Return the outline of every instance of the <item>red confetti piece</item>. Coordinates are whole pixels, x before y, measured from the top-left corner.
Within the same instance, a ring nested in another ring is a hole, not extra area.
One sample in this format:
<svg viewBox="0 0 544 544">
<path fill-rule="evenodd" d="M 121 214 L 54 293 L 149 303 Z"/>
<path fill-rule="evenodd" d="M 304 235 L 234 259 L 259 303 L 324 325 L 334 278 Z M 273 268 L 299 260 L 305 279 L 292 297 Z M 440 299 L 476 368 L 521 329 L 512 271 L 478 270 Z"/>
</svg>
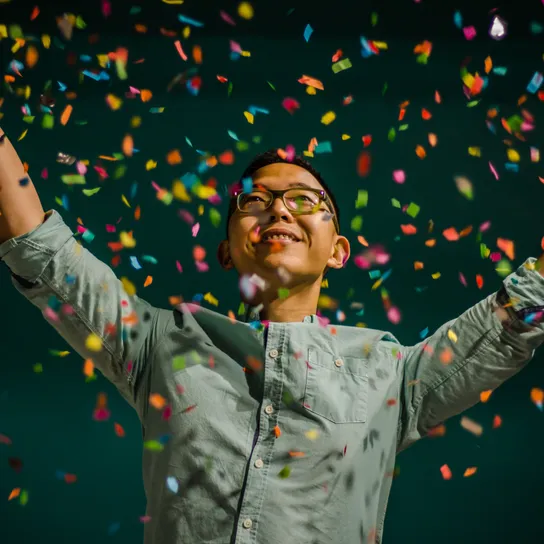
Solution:
<svg viewBox="0 0 544 544">
<path fill-rule="evenodd" d="M 357 160 L 357 171 L 360 177 L 364 177 L 368 176 L 370 172 L 371 166 L 371 154 L 366 151 L 362 151 Z"/>
<path fill-rule="evenodd" d="M 120 424 L 115 422 L 114 425 L 115 434 L 119 437 L 121 437 L 121 438 L 125 436 L 125 432 L 123 428 Z"/>
<path fill-rule="evenodd" d="M 483 277 L 479 274 L 477 274 L 476 277 L 476 283 L 479 289 L 483 289 L 482 288 L 484 284 L 484 280 Z"/>
<path fill-rule="evenodd" d="M 501 416 L 497 415 L 495 415 L 493 420 L 493 424 L 492 425 L 493 429 L 499 428 L 502 424 L 502 420 Z"/>
<path fill-rule="evenodd" d="M 441 473 L 444 480 L 450 480 L 452 477 L 452 473 L 450 469 L 447 464 L 444 464 L 440 469 Z"/>
</svg>

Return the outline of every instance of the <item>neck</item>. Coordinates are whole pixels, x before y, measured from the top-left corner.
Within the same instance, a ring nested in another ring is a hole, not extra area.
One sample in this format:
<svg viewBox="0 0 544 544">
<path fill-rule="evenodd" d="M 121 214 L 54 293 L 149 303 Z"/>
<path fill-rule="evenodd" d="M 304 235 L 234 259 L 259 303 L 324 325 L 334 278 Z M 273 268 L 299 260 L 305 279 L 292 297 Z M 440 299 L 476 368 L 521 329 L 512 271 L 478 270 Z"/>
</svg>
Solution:
<svg viewBox="0 0 544 544">
<path fill-rule="evenodd" d="M 289 296 L 285 298 L 278 298 L 277 288 L 264 293 L 260 301 L 263 307 L 260 313 L 260 317 L 262 321 L 283 322 L 302 322 L 305 316 L 316 314 L 319 295 L 321 287 L 322 278 L 321 277 L 311 284 L 305 284 L 289 287 Z"/>
</svg>

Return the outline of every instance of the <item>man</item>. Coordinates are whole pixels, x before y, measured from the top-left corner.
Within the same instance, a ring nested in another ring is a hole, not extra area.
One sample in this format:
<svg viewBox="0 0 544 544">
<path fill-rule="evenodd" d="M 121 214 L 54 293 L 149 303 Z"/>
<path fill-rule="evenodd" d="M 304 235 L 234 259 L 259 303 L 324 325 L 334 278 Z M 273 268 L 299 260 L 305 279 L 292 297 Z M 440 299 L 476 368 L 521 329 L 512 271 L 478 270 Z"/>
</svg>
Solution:
<svg viewBox="0 0 544 544">
<path fill-rule="evenodd" d="M 49 322 L 81 356 L 92 361 L 135 408 L 142 423 L 144 444 L 144 480 L 150 520 L 145 524 L 145 541 L 150 544 L 245 543 L 271 544 L 380 542 L 396 453 L 427 434 L 434 426 L 478 402 L 481 391 L 494 389 L 525 366 L 543 340 L 544 278 L 540 262 L 530 258 L 504 281 L 500 289 L 414 347 L 401 346 L 391 334 L 376 330 L 326 325 L 315 315 L 322 277 L 328 270 L 342 268 L 350 254 L 349 241 L 339 233 L 338 209 L 332 195 L 317 172 L 300 158 L 289 162 L 270 152 L 252 163 L 233 192 L 226 237 L 217 253 L 224 268 L 235 268 L 241 277 L 241 295 L 249 304 L 246 319 L 240 322 L 188 303 L 169 310 L 155 308 L 135 296 L 129 296 L 110 268 L 77 243 L 57 211 L 44 213 L 36 193 L 7 137 L 0 149 L 1 258 L 12 271 L 16 288 L 43 312 Z M 166 401 L 160 410 L 150 404 L 151 394 Z"/>
</svg>

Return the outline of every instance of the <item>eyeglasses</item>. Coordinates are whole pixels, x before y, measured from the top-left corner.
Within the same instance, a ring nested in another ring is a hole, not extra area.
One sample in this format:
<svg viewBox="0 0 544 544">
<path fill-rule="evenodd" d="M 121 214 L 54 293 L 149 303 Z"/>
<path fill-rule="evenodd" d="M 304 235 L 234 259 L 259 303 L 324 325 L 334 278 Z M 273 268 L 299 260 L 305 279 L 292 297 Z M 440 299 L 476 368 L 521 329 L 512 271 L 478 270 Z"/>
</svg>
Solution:
<svg viewBox="0 0 544 544">
<path fill-rule="evenodd" d="M 238 210 L 242 213 L 247 214 L 256 214 L 261 213 L 271 207 L 276 198 L 281 198 L 284 204 L 290 212 L 296 215 L 305 215 L 317 213 L 319 211 L 324 211 L 329 213 L 338 233 L 339 231 L 339 224 L 335 213 L 331 211 L 332 207 L 330 200 L 325 191 L 317 189 L 305 188 L 294 188 L 276 191 L 261 189 L 258 188 L 252 191 L 235 193 L 237 206 Z M 321 207 L 324 203 L 329 209 Z"/>
</svg>

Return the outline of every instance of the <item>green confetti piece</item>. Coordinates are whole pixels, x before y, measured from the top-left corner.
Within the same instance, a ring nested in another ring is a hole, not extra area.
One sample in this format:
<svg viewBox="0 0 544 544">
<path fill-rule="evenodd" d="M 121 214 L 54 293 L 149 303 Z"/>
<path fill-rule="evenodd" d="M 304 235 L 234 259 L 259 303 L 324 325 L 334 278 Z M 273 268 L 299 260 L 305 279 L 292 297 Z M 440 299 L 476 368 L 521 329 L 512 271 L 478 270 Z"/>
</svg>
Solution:
<svg viewBox="0 0 544 544">
<path fill-rule="evenodd" d="M 417 63 L 426 65 L 428 63 L 428 59 L 429 57 L 425 54 L 420 54 L 416 59 Z"/>
<path fill-rule="evenodd" d="M 181 356 L 175 356 L 172 363 L 172 368 L 174 371 L 183 370 L 185 369 L 186 365 L 185 361 L 185 357 Z"/>
<path fill-rule="evenodd" d="M 49 114 L 45 114 L 42 120 L 42 128 L 45 129 L 53 129 L 55 122 L 54 116 Z"/>
<path fill-rule="evenodd" d="M 24 122 L 30 124 L 32 124 L 34 122 L 35 116 L 24 116 L 23 119 Z"/>
<path fill-rule="evenodd" d="M 94 374 L 85 377 L 85 383 L 90 383 L 97 380 L 97 375 L 96 373 L 92 373 Z"/>
<path fill-rule="evenodd" d="M 43 371 L 43 366 L 41 363 L 37 363 L 33 365 L 33 371 L 36 373 L 42 373 Z"/>
<path fill-rule="evenodd" d="M 210 208 L 209 213 L 209 217 L 211 222 L 213 226 L 217 228 L 221 223 L 221 215 L 219 211 L 215 208 Z"/>
<path fill-rule="evenodd" d="M 470 108 L 477 106 L 480 102 L 480 100 L 474 100 L 467 103 L 467 107 Z"/>
<path fill-rule="evenodd" d="M 367 206 L 368 202 L 368 191 L 364 190 L 358 190 L 356 205 L 356 209 L 362 208 Z"/>
<path fill-rule="evenodd" d="M 345 58 L 337 62 L 332 65 L 332 70 L 335 74 L 352 67 L 352 64 L 349 58 Z"/>
<path fill-rule="evenodd" d="M 486 259 L 487 258 L 486 254 L 488 250 L 488 248 L 486 244 L 484 243 L 480 243 L 480 255 L 482 259 Z"/>
<path fill-rule="evenodd" d="M 408 124 L 404 124 L 399 126 L 399 131 L 404 131 L 408 129 L 409 125 Z"/>
<path fill-rule="evenodd" d="M 61 198 L 59 197 L 55 197 L 55 201 L 59 206 L 64 207 L 64 204 Z"/>
<path fill-rule="evenodd" d="M 143 261 L 150 263 L 154 265 L 158 264 L 158 260 L 155 257 L 147 255 L 143 255 L 142 258 Z"/>
<path fill-rule="evenodd" d="M 510 262 L 508 260 L 504 259 L 500 261 L 495 269 L 499 276 L 503 277 L 503 278 L 511 274 L 512 270 L 512 266 Z"/>
<path fill-rule="evenodd" d="M 22 490 L 21 493 L 20 498 L 20 502 L 21 506 L 25 506 L 28 502 L 29 498 L 29 495 L 27 490 Z"/>
<path fill-rule="evenodd" d="M 418 216 L 420 210 L 420 206 L 412 202 L 413 203 L 410 203 L 406 211 L 407 214 L 413 218 L 417 217 L 417 214 Z"/>
<path fill-rule="evenodd" d="M 358 215 L 358 216 L 353 217 L 351 223 L 351 229 L 357 232 L 361 230 L 363 222 L 363 220 L 362 216 Z"/>
<path fill-rule="evenodd" d="M 233 83 L 231 82 L 229 82 L 228 86 L 228 90 L 227 94 L 229 98 L 230 97 L 233 89 Z"/>
<path fill-rule="evenodd" d="M 145 441 L 143 445 L 145 449 L 158 452 L 162 451 L 164 448 L 163 444 L 156 440 L 148 440 L 150 441 Z"/>
<path fill-rule="evenodd" d="M 293 402 L 293 400 L 294 400 L 292 395 L 289 391 L 285 390 L 282 394 L 282 401 L 286 406 L 290 406 Z"/>
<path fill-rule="evenodd" d="M 284 466 L 278 474 L 278 477 L 284 479 L 289 477 L 291 472 L 291 468 L 288 466 Z"/>
<path fill-rule="evenodd" d="M 194 350 L 191 352 L 191 355 L 196 364 L 200 364 L 202 361 L 202 359 L 198 352 Z"/>
<path fill-rule="evenodd" d="M 389 83 L 385 82 L 382 88 L 382 97 L 387 92 L 388 88 L 388 84 Z"/>
<path fill-rule="evenodd" d="M 275 87 L 271 82 L 267 81 L 268 85 L 272 88 L 272 90 L 276 91 L 276 88 Z"/>
<path fill-rule="evenodd" d="M 392 142 L 395 140 L 396 136 L 396 132 L 395 128 L 391 128 L 388 133 L 388 139 L 391 143 Z"/>
<path fill-rule="evenodd" d="M 371 17 L 371 24 L 373 27 L 377 25 L 378 21 L 378 13 L 374 12 L 372 12 Z"/>
<path fill-rule="evenodd" d="M 523 119 L 518 115 L 513 115 L 507 119 L 507 123 L 511 130 L 515 133 L 520 132 L 522 123 L 523 123 Z"/>
<path fill-rule="evenodd" d="M 289 295 L 290 290 L 286 288 L 279 288 L 278 291 L 278 295 L 280 299 L 286 299 Z"/>
<path fill-rule="evenodd" d="M 378 278 L 381 277 L 381 271 L 379 270 L 370 270 L 369 273 L 369 278 L 373 280 Z"/>
<path fill-rule="evenodd" d="M 82 191 L 85 196 L 92 196 L 97 193 L 101 190 L 101 187 L 96 187 L 98 188 L 90 189 L 83 189 Z"/>
<path fill-rule="evenodd" d="M 243 141 L 237 141 L 235 145 L 237 150 L 240 151 L 245 151 L 249 149 L 249 145 L 247 142 Z"/>
<path fill-rule="evenodd" d="M 87 25 L 86 24 L 82 17 L 79 14 L 76 18 L 75 26 L 79 29 L 85 29 Z"/>
<path fill-rule="evenodd" d="M 243 302 L 241 302 L 238 309 L 237 315 L 240 316 L 244 314 L 245 312 L 245 306 Z"/>
<path fill-rule="evenodd" d="M 391 200 L 393 207 L 398 208 L 400 209 L 401 207 L 400 201 L 394 198 L 391 199 Z"/>
<path fill-rule="evenodd" d="M 85 176 L 76 174 L 69 174 L 61 176 L 61 178 L 62 182 L 68 185 L 82 185 L 86 184 Z"/>
</svg>

